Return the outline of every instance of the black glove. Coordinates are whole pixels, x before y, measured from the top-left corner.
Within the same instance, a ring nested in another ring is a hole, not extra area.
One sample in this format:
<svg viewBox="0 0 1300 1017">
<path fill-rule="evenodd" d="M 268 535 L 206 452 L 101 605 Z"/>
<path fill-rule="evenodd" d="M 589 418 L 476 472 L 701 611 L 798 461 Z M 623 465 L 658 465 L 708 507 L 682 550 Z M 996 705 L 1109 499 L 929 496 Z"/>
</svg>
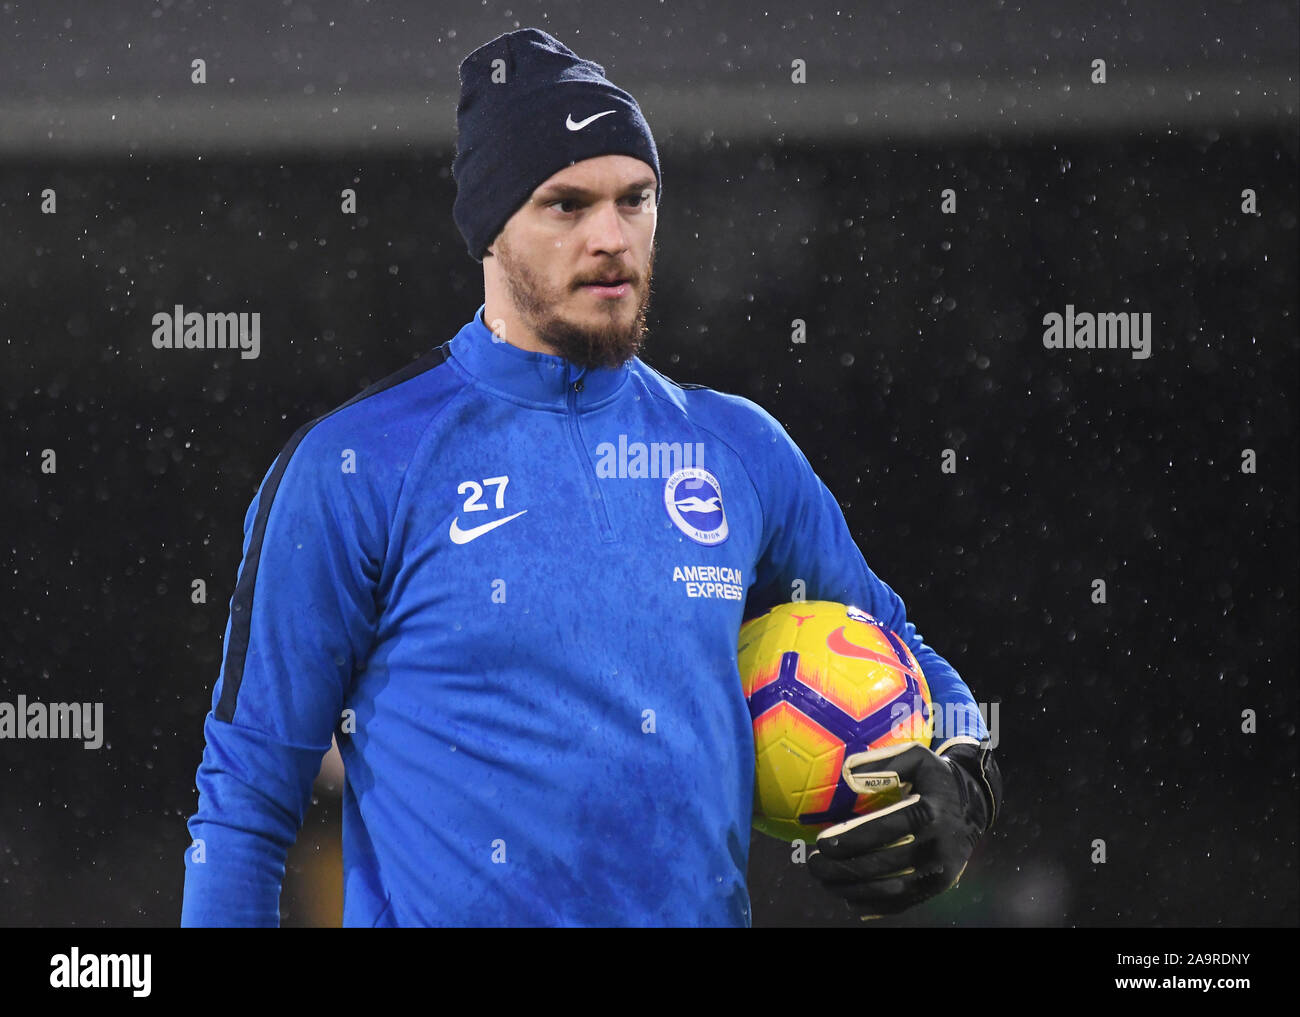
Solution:
<svg viewBox="0 0 1300 1017">
<path fill-rule="evenodd" d="M 809 871 L 832 891 L 865 908 L 871 917 L 898 913 L 957 885 L 979 838 L 994 823 L 1002 796 L 1002 779 L 988 740 L 978 745 L 965 741 L 944 746 L 942 757 L 922 744 L 896 746 L 851 756 L 845 764 L 850 785 L 862 790 L 896 779 L 905 797 L 894 805 L 823 830 L 807 860 Z"/>
</svg>

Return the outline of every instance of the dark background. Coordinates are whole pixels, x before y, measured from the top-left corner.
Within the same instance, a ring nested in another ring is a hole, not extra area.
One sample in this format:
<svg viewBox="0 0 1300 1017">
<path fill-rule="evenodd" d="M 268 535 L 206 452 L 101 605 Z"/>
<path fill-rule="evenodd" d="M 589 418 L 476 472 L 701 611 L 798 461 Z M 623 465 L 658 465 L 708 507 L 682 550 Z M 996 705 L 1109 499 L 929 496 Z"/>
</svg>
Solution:
<svg viewBox="0 0 1300 1017">
<path fill-rule="evenodd" d="M 168 925 L 178 923 L 188 819 L 248 504 L 269 464 L 296 428 L 454 335 L 482 300 L 482 277 L 451 223 L 456 65 L 474 46 L 523 24 L 547 28 L 640 98 L 659 147 L 665 181 L 646 360 L 670 376 L 752 397 L 784 423 L 839 500 L 870 565 L 907 600 L 909 615 L 983 702 L 999 702 L 998 755 L 1007 781 L 1005 811 L 956 890 L 884 925 L 1254 926 L 1298 922 L 1297 861 L 1297 12 L 1295 4 L 1084 6 L 1021 10 L 928 3 L 835 19 L 815 2 L 780 20 L 731 5 L 665 5 L 617 22 L 541 5 L 234 5 L 159 5 L 111 17 L 89 4 L 6 5 L 0 15 L 0 398 L 3 402 L 0 700 L 103 701 L 106 745 L 0 740 L 0 925 Z M 338 788 L 325 779 L 290 862 L 281 909 L 286 926 L 339 921 Z M 755 833 L 750 874 L 755 924 L 861 924 L 789 859 L 787 847 Z M 173 306 L 262 312 L 262 353 L 153 350 L 151 315 Z M 1153 353 L 1043 349 L 1043 314 L 1077 310 L 1151 312 Z M 196 100 L 187 66 L 205 57 L 211 82 Z M 789 83 L 789 61 L 809 60 L 808 94 Z M 1109 84 L 1089 85 L 1093 58 L 1107 59 Z M 342 188 L 357 189 L 359 215 L 340 214 Z M 807 344 L 790 344 L 791 319 L 808 321 Z M 939 192 L 957 191 L 957 214 L 940 215 Z M 40 214 L 42 189 L 57 191 L 57 215 Z M 207 604 L 190 604 L 193 578 L 208 582 Z M 58 474 L 39 472 L 44 448 L 58 452 Z M 939 471 L 943 449 L 958 451 L 956 475 Z M 1257 191 L 1259 214 L 1240 211 L 1245 187 Z M 1258 473 L 1241 473 L 1242 449 L 1257 451 Z M 1092 579 L 1107 581 L 1108 603 L 1091 603 Z M 1242 733 L 1242 710 L 1256 711 L 1258 733 Z"/>
</svg>

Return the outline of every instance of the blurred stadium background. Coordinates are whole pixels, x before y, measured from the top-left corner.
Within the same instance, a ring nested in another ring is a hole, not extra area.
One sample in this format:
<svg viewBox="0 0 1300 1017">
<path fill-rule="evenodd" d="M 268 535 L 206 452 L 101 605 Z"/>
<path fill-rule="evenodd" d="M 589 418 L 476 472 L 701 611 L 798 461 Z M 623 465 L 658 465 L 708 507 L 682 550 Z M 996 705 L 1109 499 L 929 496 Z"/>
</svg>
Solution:
<svg viewBox="0 0 1300 1017">
<path fill-rule="evenodd" d="M 297 427 L 453 335 L 482 300 L 481 277 L 451 222 L 457 64 L 474 47 L 514 27 L 544 27 L 639 98 L 658 143 L 665 177 L 647 361 L 669 375 L 753 397 L 784 422 L 840 502 L 870 565 L 902 594 L 918 627 L 997 713 L 1007 806 L 958 890 L 884 925 L 1272 926 L 1297 922 L 1296 781 L 1297 4 L 1264 2 L 787 4 L 766 10 L 734 0 L 695 4 L 250 2 L 104 5 L 88 2 L 0 3 L 0 394 L 5 408 L 0 700 L 104 701 L 107 745 L 0 741 L 0 925 L 166 925 L 178 923 L 193 781 L 239 558 L 244 512 L 266 468 Z M 313 926 L 340 921 L 338 771 L 328 768 L 288 867 L 282 923 Z M 786 847 L 755 835 L 750 873 L 755 925 L 861 924 L 789 860 Z M 153 350 L 150 318 L 175 304 L 262 313 L 261 358 Z M 1152 312 L 1153 356 L 1042 349 L 1042 315 L 1070 303 L 1080 309 Z M 342 188 L 357 189 L 359 215 L 340 214 Z M 43 448 L 59 450 L 58 475 L 39 472 Z M 939 214 L 941 189 L 957 191 L 957 215 Z M 939 472 L 942 449 L 958 450 L 957 475 Z M 808 321 L 808 343 L 790 344 L 793 317 Z M 1090 602 L 1092 578 L 1107 579 L 1108 604 Z M 207 604 L 190 604 L 192 578 L 207 580 Z M 207 61 L 207 85 L 189 83 L 194 58 Z M 1257 711 L 1258 734 L 1241 733 L 1242 710 Z M 43 189 L 57 192 L 57 215 L 41 214 Z M 1243 189 L 1257 192 L 1258 215 L 1242 214 Z M 1258 473 L 1240 472 L 1245 447 L 1258 453 Z M 806 61 L 807 84 L 791 83 L 792 60 Z M 1089 81 L 1095 59 L 1106 61 L 1106 84 Z"/>
</svg>

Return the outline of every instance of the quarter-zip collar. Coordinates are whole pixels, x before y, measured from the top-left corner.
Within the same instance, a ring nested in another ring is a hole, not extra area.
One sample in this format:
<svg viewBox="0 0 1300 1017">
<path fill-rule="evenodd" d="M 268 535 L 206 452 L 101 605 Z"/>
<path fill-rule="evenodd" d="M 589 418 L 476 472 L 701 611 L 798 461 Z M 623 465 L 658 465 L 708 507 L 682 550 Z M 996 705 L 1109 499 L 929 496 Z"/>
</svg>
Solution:
<svg viewBox="0 0 1300 1017">
<path fill-rule="evenodd" d="M 631 360 L 616 368 L 583 368 L 559 356 L 526 351 L 496 337 L 484 322 L 485 304 L 481 304 L 470 322 L 463 327 L 451 341 L 450 350 L 454 358 L 483 387 L 512 400 L 534 407 L 566 412 L 572 409 L 583 412 L 603 403 L 613 397 L 631 375 Z"/>
</svg>

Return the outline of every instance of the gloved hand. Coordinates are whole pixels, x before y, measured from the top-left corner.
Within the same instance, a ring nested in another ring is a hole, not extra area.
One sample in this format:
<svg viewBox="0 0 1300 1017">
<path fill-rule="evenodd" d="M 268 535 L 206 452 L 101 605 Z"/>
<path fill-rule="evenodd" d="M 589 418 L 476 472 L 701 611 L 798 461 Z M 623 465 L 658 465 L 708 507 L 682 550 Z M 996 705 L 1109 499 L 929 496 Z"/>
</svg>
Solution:
<svg viewBox="0 0 1300 1017">
<path fill-rule="evenodd" d="M 905 797 L 894 805 L 828 828 L 820 834 L 807 862 L 809 871 L 834 892 L 867 909 L 869 918 L 898 913 L 957 885 L 979 838 L 994 824 L 1002 794 L 1002 778 L 988 741 L 978 744 L 972 740 L 941 745 L 942 756 L 917 743 L 860 753 L 845 760 L 850 785 L 865 791 L 868 778 L 896 776 Z"/>
</svg>

